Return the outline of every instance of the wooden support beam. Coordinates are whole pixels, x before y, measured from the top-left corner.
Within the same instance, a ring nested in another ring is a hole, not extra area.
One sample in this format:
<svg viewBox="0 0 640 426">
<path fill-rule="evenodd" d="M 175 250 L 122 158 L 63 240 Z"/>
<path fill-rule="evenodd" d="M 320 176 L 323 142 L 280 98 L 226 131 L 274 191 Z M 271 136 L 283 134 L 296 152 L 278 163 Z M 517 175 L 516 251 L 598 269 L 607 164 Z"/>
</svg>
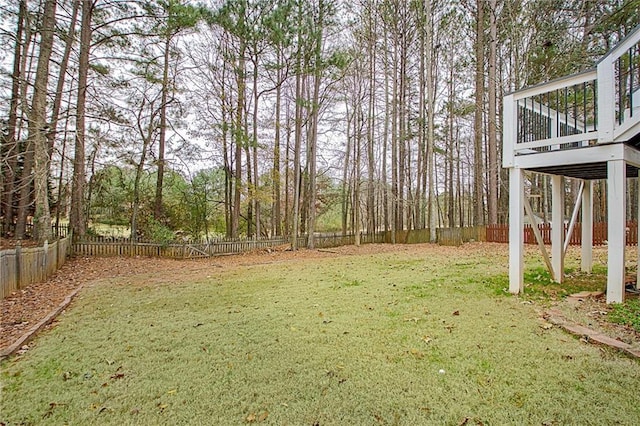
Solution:
<svg viewBox="0 0 640 426">
<path fill-rule="evenodd" d="M 551 261 L 545 246 L 544 241 L 541 234 L 535 219 L 529 200 L 525 196 L 524 201 L 524 205 L 526 214 L 529 218 L 532 225 L 532 229 L 534 233 L 537 243 L 548 270 L 552 279 L 555 280 L 555 275 Z"/>
<path fill-rule="evenodd" d="M 524 287 L 524 282 L 523 278 L 524 270 L 524 237 L 523 233 L 524 225 L 524 171 L 518 168 L 509 168 L 509 189 L 510 193 L 509 212 L 509 291 L 514 294 L 522 293 Z"/>
<path fill-rule="evenodd" d="M 608 169 L 607 185 L 608 213 L 608 264 L 607 287 L 607 303 L 620 303 L 624 302 L 625 284 L 625 257 L 626 235 L 626 205 L 625 201 L 626 191 L 626 163 L 622 160 L 607 161 Z"/>
<path fill-rule="evenodd" d="M 581 181 L 580 184 L 579 189 L 572 212 L 572 214 L 568 229 L 565 238 L 563 252 L 563 256 L 565 256 L 574 230 L 581 204 L 581 200 L 584 188 L 584 181 Z"/>
<path fill-rule="evenodd" d="M 554 272 L 554 280 L 559 283 L 563 282 L 564 268 L 564 198 L 565 193 L 564 186 L 564 176 L 552 175 L 552 227 L 551 231 L 552 253 L 552 264 Z"/>
</svg>

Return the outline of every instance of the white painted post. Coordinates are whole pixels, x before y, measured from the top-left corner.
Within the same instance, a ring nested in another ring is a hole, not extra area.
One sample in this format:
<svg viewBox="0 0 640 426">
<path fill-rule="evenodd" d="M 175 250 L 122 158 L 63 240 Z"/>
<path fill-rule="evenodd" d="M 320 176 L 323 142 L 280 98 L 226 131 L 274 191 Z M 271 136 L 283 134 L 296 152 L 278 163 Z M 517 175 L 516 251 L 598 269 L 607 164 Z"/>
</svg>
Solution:
<svg viewBox="0 0 640 426">
<path fill-rule="evenodd" d="M 625 201 L 626 189 L 626 166 L 624 160 L 612 160 L 607 162 L 608 168 L 607 187 L 608 197 L 608 261 L 607 294 L 606 299 L 608 303 L 622 303 L 624 299 L 625 269 L 626 223 L 625 219 L 626 213 L 626 205 Z"/>
<path fill-rule="evenodd" d="M 559 138 L 560 136 L 559 128 L 559 124 L 557 120 L 556 119 L 555 115 L 551 115 L 553 116 L 549 117 L 551 120 L 551 131 L 549 137 L 552 138 Z M 555 144 L 557 145 L 551 145 L 550 149 L 553 150 L 558 150 L 560 149 L 560 145 Z"/>
<path fill-rule="evenodd" d="M 552 253 L 552 264 L 554 272 L 554 277 L 556 282 L 561 283 L 563 279 L 564 269 L 564 238 L 565 234 L 564 229 L 564 177 L 557 175 L 552 175 L 552 227 L 551 231 Z"/>
<path fill-rule="evenodd" d="M 598 143 L 604 143 L 613 142 L 613 134 L 615 122 L 615 82 L 613 65 L 609 58 L 605 58 L 597 65 L 597 97 L 598 101 L 597 110 L 598 124 L 597 122 L 598 134 Z"/>
<path fill-rule="evenodd" d="M 593 181 L 585 181 L 582 197 L 582 209 L 581 252 L 581 272 L 592 273 L 593 257 L 593 200 L 592 196 L 593 192 Z"/>
<path fill-rule="evenodd" d="M 517 141 L 517 106 L 512 94 L 504 97 L 503 118 L 503 167 L 513 167 L 515 162 L 515 148 Z"/>
<path fill-rule="evenodd" d="M 637 259 L 636 268 L 637 272 L 636 277 L 636 290 L 640 290 L 640 241 L 637 241 Z M 638 192 L 639 190 L 638 199 L 638 213 L 637 224 L 638 228 L 637 235 L 637 239 L 640 240 L 640 170 L 638 171 L 639 177 L 638 182 Z"/>
<path fill-rule="evenodd" d="M 509 189 L 510 193 L 509 212 L 509 292 L 515 294 L 521 293 L 524 289 L 523 272 L 524 274 L 524 216 L 523 212 L 524 206 L 524 172 L 518 168 L 509 168 Z"/>
</svg>

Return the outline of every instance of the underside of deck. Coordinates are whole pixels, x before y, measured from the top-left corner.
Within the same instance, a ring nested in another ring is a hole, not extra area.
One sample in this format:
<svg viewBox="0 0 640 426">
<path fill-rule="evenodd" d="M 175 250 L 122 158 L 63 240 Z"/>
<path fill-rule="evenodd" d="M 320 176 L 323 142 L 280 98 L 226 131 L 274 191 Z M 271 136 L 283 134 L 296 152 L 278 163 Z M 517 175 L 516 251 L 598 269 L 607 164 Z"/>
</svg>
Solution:
<svg viewBox="0 0 640 426">
<path fill-rule="evenodd" d="M 570 163 L 560 164 L 554 164 L 546 166 L 535 167 L 529 167 L 528 170 L 539 173 L 562 176 L 586 180 L 598 180 L 607 178 L 607 162 L 604 157 L 602 161 L 595 161 L 591 162 L 574 164 Z M 640 155 L 640 134 L 623 144 L 631 148 Z M 639 168 L 627 162 L 626 167 L 626 177 L 637 177 Z M 569 150 L 564 150 L 565 156 L 567 151 L 573 151 L 576 156 L 580 157 L 580 151 L 591 148 L 592 147 L 579 147 Z M 539 154 L 527 154 L 533 156 Z"/>
<path fill-rule="evenodd" d="M 553 166 L 534 168 L 528 170 L 539 173 L 561 176 L 586 180 L 599 180 L 607 178 L 607 162 L 599 162 L 583 164 L 567 165 Z M 628 164 L 626 166 L 626 177 L 637 177 L 639 168 L 632 165 Z"/>
</svg>

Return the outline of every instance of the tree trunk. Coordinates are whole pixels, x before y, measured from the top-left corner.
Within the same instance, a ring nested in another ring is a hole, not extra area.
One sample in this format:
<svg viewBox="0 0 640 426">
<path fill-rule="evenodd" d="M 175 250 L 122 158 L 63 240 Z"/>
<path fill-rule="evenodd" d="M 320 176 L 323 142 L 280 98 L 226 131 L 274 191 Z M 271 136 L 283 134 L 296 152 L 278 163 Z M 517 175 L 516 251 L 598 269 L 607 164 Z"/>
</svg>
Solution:
<svg viewBox="0 0 640 426">
<path fill-rule="evenodd" d="M 157 164 L 157 175 L 154 205 L 154 219 L 159 222 L 163 217 L 163 184 L 165 161 L 166 140 L 167 118 L 167 107 L 169 87 L 169 67 L 170 53 L 171 35 L 167 34 L 165 39 L 163 63 L 163 71 L 161 97 L 159 135 L 158 155 Z"/>
<path fill-rule="evenodd" d="M 381 179 L 384 186 L 383 204 L 384 216 L 384 227 L 385 233 L 391 230 L 391 243 L 395 243 L 395 231 L 392 222 L 392 213 L 391 215 L 392 203 L 389 199 L 393 197 L 392 189 L 392 185 L 389 185 L 387 174 L 387 158 L 389 142 L 389 137 L 390 121 L 391 115 L 389 111 L 390 86 L 389 81 L 388 53 L 388 33 L 385 25 L 383 34 L 384 64 L 384 101 L 385 109 L 383 135 L 382 173 Z"/>
<path fill-rule="evenodd" d="M 132 212 L 130 225 L 131 231 L 131 241 L 137 241 L 138 237 L 138 225 L 137 227 L 140 198 L 140 183 L 144 169 L 144 165 L 146 160 L 147 151 L 148 151 L 152 136 L 152 121 L 150 121 L 149 127 L 147 130 L 148 134 L 143 137 L 143 145 L 140 160 L 136 167 L 136 172 L 134 182 L 132 208 Z"/>
<path fill-rule="evenodd" d="M 376 87 L 376 60 L 377 52 L 375 40 L 376 34 L 375 22 L 378 20 L 374 18 L 374 11 L 371 4 L 368 4 L 367 46 L 368 54 L 368 77 L 369 81 L 368 96 L 367 139 L 367 157 L 368 161 L 367 178 L 367 227 L 366 232 L 370 234 L 376 232 L 377 229 L 374 176 L 375 178 L 375 163 L 374 150 L 376 99 L 375 95 Z"/>
<path fill-rule="evenodd" d="M 246 161 L 247 191 L 247 213 L 246 217 L 247 231 L 247 237 L 252 238 L 254 235 L 254 220 L 253 216 L 254 196 L 254 187 L 252 175 L 253 171 L 251 150 L 249 145 L 248 134 L 245 133 L 246 136 L 245 140 L 244 149 Z M 248 115 L 248 111 L 245 110 L 245 120 L 243 128 L 243 132 L 248 131 L 248 125 L 247 121 Z"/>
<path fill-rule="evenodd" d="M 298 70 L 296 77 L 296 95 L 295 118 L 294 154 L 294 160 L 293 164 L 294 174 L 293 202 L 292 215 L 291 246 L 294 251 L 298 249 L 297 240 L 299 229 L 299 220 L 301 181 L 300 165 L 302 130 L 302 98 L 301 77 Z"/>
<path fill-rule="evenodd" d="M 351 146 L 351 137 L 352 120 L 349 105 L 349 100 L 347 99 L 345 103 L 346 117 L 346 138 L 347 136 L 345 154 L 343 166 L 343 174 L 341 194 L 342 196 L 342 234 L 343 236 L 347 235 L 349 207 L 349 189 L 350 185 L 349 180 L 349 167 L 351 152 L 350 150 Z"/>
<path fill-rule="evenodd" d="M 56 0 L 46 0 L 44 4 L 44 14 L 41 29 L 41 37 L 31 110 L 29 116 L 29 128 L 28 126 L 30 144 L 34 147 L 34 176 L 35 198 L 34 233 L 37 240 L 41 242 L 51 239 L 51 220 L 50 216 L 48 183 L 50 162 L 47 134 L 49 130 L 46 120 L 46 102 L 49 77 L 49 65 L 53 47 L 55 23 Z"/>
<path fill-rule="evenodd" d="M 294 162 L 293 166 L 294 170 L 292 219 L 291 242 L 291 247 L 294 251 L 298 249 L 299 217 L 300 205 L 301 179 L 300 161 L 301 154 L 302 132 L 302 104 L 303 98 L 302 75 L 302 38 L 301 29 L 298 29 L 297 39 L 298 49 L 296 56 L 295 102 L 295 111 Z M 302 21 L 302 4 L 298 5 L 298 20 Z"/>
<path fill-rule="evenodd" d="M 429 84 L 425 75 L 427 64 L 431 64 L 427 57 L 430 53 L 427 43 L 427 35 L 425 1 L 421 1 L 416 4 L 417 8 L 417 15 L 419 38 L 419 50 L 418 97 L 418 109 L 417 128 L 418 148 L 417 165 L 416 212 L 418 227 L 426 227 L 426 220 L 425 215 L 427 208 L 425 201 L 429 200 L 426 196 L 427 189 L 427 180 L 428 174 L 425 166 L 428 162 L 428 152 L 426 146 L 426 134 L 427 118 L 426 85 Z"/>
<path fill-rule="evenodd" d="M 282 235 L 281 222 L 281 193 L 280 152 L 281 124 L 280 126 L 281 104 L 281 83 L 276 88 L 275 115 L 275 128 L 273 156 L 273 168 L 272 172 L 273 188 L 272 228 L 272 234 L 278 236 Z M 282 80 L 282 68 L 281 70 L 282 55 L 280 45 L 277 48 L 277 60 L 276 64 L 277 74 L 277 80 L 279 84 Z"/>
<path fill-rule="evenodd" d="M 490 29 L 488 75 L 488 162 L 487 170 L 488 172 L 488 224 L 498 224 L 498 189 L 499 182 L 498 178 L 500 170 L 498 162 L 498 155 L 496 102 L 497 98 L 497 79 L 496 75 L 497 61 L 497 21 L 496 17 L 497 11 L 497 0 L 490 0 L 489 5 L 489 21 Z"/>
<path fill-rule="evenodd" d="M 392 82 L 392 88 L 391 103 L 392 107 L 391 116 L 391 175 L 391 214 L 392 242 L 395 243 L 395 231 L 399 230 L 398 215 L 398 197 L 399 199 L 398 177 L 398 110 L 400 102 L 398 100 L 398 81 L 400 77 L 398 71 L 398 50 L 397 31 L 393 34 L 394 38 L 393 42 L 392 71 L 393 75 Z"/>
<path fill-rule="evenodd" d="M 220 78 L 222 129 L 221 135 L 222 141 L 223 159 L 224 167 L 225 189 L 225 203 L 224 207 L 225 217 L 225 237 L 232 237 L 232 230 L 233 216 L 232 209 L 233 187 L 233 173 L 229 150 L 228 135 L 228 129 L 232 120 L 229 114 L 230 106 L 228 105 L 226 79 L 226 72 L 227 67 L 223 66 L 221 80 Z"/>
<path fill-rule="evenodd" d="M 28 139 L 22 145 L 18 142 L 21 138 L 21 129 L 23 117 L 28 115 L 27 107 L 29 103 L 27 98 L 28 86 L 27 76 L 32 70 L 32 58 L 36 56 L 34 52 L 36 43 L 31 43 L 36 34 L 31 30 L 32 24 L 30 15 L 27 8 L 25 10 L 24 23 L 25 39 L 20 68 L 21 72 L 21 77 L 20 90 L 20 99 L 19 103 L 22 113 L 17 115 L 17 120 L 14 127 L 15 131 L 15 139 L 17 148 L 16 153 L 23 158 L 22 170 L 20 170 L 20 175 L 17 179 L 18 183 L 16 190 L 17 202 L 15 233 L 14 237 L 17 239 L 22 239 L 26 237 L 27 217 L 30 211 L 33 200 L 32 183 L 32 175 L 34 157 L 33 146 Z M 17 162 L 13 172 L 19 171 Z"/>
<path fill-rule="evenodd" d="M 93 2 L 90 0 L 82 0 L 82 7 L 78 86 L 76 121 L 75 153 L 73 164 L 73 177 L 70 218 L 70 224 L 75 236 L 82 237 L 86 234 L 86 220 L 84 213 L 85 163 L 85 119 L 86 99 L 89 65 L 89 56 L 91 44 L 92 29 L 91 25 L 93 9 Z"/>
<path fill-rule="evenodd" d="M 483 155 L 482 151 L 483 143 L 483 122 L 482 124 L 484 101 L 484 0 L 477 0 L 476 31 L 475 53 L 476 59 L 475 82 L 475 109 L 474 132 L 474 226 L 480 226 L 484 224 L 483 165 Z"/>
<path fill-rule="evenodd" d="M 356 119 L 354 123 L 354 154 L 353 185 L 353 222 L 354 244 L 359 247 L 361 240 L 360 194 L 360 174 L 362 129 L 363 125 L 362 120 L 362 115 L 361 104 L 354 105 L 354 114 L 356 115 Z"/>
<path fill-rule="evenodd" d="M 259 189 L 258 151 L 258 104 L 259 100 L 258 83 L 258 58 L 257 47 L 254 47 L 253 66 L 254 66 L 253 75 L 253 95 L 252 140 L 253 164 L 253 183 L 251 186 L 251 194 L 250 199 L 253 206 L 255 219 L 255 233 L 258 240 L 261 236 L 261 226 L 260 222 L 261 218 L 259 195 L 258 193 Z"/>
<path fill-rule="evenodd" d="M 447 154 L 448 166 L 447 170 L 448 184 L 448 207 L 447 211 L 448 215 L 448 227 L 455 227 L 455 207 L 454 186 L 453 182 L 454 178 L 453 174 L 454 166 L 454 110 L 455 112 L 454 105 L 455 99 L 454 94 L 455 80 L 455 76 L 453 63 L 451 63 L 449 72 L 448 93 L 448 104 L 447 108 L 448 112 L 448 133 Z"/>
<path fill-rule="evenodd" d="M 234 131 L 235 138 L 235 144 L 234 197 L 231 234 L 232 238 L 238 238 L 239 234 L 239 225 L 241 206 L 242 172 L 242 149 L 245 144 L 244 139 L 245 134 L 243 130 L 244 122 L 243 118 L 244 114 L 245 92 L 245 56 L 246 47 L 243 40 L 241 42 L 236 73 L 237 97 L 237 104 Z M 245 17 L 241 14 L 241 22 Z"/>
<path fill-rule="evenodd" d="M 75 29 L 78 11 L 80 6 L 80 0 L 74 0 L 71 16 L 70 27 L 65 39 L 65 48 L 60 66 L 55 96 L 52 109 L 50 125 L 51 129 L 47 136 L 49 143 L 49 155 L 51 158 L 57 132 L 57 127 L 62 101 L 62 97 L 65 84 L 69 59 L 72 48 L 75 43 Z"/>
<path fill-rule="evenodd" d="M 286 102 L 285 110 L 286 118 L 286 123 L 285 154 L 285 194 L 284 207 L 285 205 L 284 214 L 284 235 L 290 236 L 292 222 L 290 216 L 291 211 L 290 206 L 291 202 L 290 197 L 291 177 L 290 157 L 291 149 L 291 122 L 289 102 Z"/>
<path fill-rule="evenodd" d="M 14 215 L 14 196 L 17 173 L 18 155 L 19 148 L 17 142 L 17 137 L 18 107 L 20 95 L 21 82 L 23 78 L 22 57 L 26 55 L 28 47 L 25 40 L 23 47 L 23 33 L 26 28 L 28 32 L 27 17 L 27 0 L 21 0 L 19 4 L 19 10 L 17 20 L 17 26 L 15 39 L 13 71 L 11 76 L 12 84 L 6 135 L 3 135 L 3 147 L 1 152 L 2 158 L 5 164 L 3 168 L 3 192 L 2 196 L 4 219 L 4 231 L 8 238 L 13 227 Z"/>
<path fill-rule="evenodd" d="M 325 5 L 323 0 L 320 0 L 318 4 L 318 15 L 316 25 L 314 61 L 314 82 L 313 93 L 311 101 L 310 128 L 308 144 L 309 182 L 309 209 L 308 232 L 308 248 L 312 249 L 315 248 L 314 234 L 315 230 L 316 218 L 317 182 L 317 161 L 319 106 L 320 98 L 319 93 L 321 80 L 323 72 L 322 60 L 323 36 Z"/>
</svg>

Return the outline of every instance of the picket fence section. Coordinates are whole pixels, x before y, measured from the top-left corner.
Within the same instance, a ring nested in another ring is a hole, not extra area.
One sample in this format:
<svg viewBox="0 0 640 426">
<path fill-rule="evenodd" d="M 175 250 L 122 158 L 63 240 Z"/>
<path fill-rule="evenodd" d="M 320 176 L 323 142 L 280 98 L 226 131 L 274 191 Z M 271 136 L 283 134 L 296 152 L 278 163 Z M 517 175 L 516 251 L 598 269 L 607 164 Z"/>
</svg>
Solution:
<svg viewBox="0 0 640 426">
<path fill-rule="evenodd" d="M 80 240 L 74 241 L 73 252 L 79 256 L 127 256 L 181 258 L 195 258 L 229 254 L 234 254 L 283 246 L 290 246 L 291 242 L 290 238 L 272 238 L 254 239 L 242 238 L 235 240 L 222 239 L 196 243 L 188 242 L 174 242 L 160 243 L 142 240 L 132 240 L 128 238 L 123 238 L 96 236 L 88 236 Z M 415 230 L 403 230 L 372 233 L 362 233 L 360 237 L 360 244 L 383 243 L 410 244 L 430 243 L 430 229 L 417 229 Z M 486 241 L 487 237 L 486 227 L 477 227 L 451 228 L 440 228 L 436 230 L 437 242 L 442 245 L 459 245 L 464 242 L 475 241 Z M 314 235 L 314 248 L 328 248 L 355 244 L 355 234 L 328 233 Z M 298 247 L 308 247 L 309 235 L 299 236 L 297 242 Z"/>
<path fill-rule="evenodd" d="M 87 237 L 73 242 L 73 253 L 78 256 L 96 256 L 163 257 L 181 259 L 206 257 L 220 255 L 241 253 L 290 245 L 292 240 L 283 237 L 260 239 L 216 240 L 198 243 L 182 242 L 156 243 L 125 238 L 99 237 Z M 326 248 L 354 244 L 356 235 L 350 234 L 346 235 L 336 233 L 314 235 L 314 248 Z M 361 244 L 378 242 L 382 244 L 385 240 L 385 233 L 371 234 L 361 234 Z M 309 236 L 300 236 L 297 241 L 298 247 L 308 247 Z"/>
<path fill-rule="evenodd" d="M 0 290 L 3 298 L 14 292 L 34 283 L 44 281 L 55 273 L 65 262 L 70 253 L 71 245 L 71 236 L 64 238 L 40 247 L 24 248 L 18 245 L 14 249 L 4 250 L 0 251 Z"/>
<path fill-rule="evenodd" d="M 174 242 L 160 243 L 142 240 L 133 240 L 126 238 L 95 236 L 88 236 L 80 240 L 74 241 L 73 248 L 74 254 L 80 256 L 112 256 L 185 258 L 195 258 L 229 254 L 234 254 L 283 246 L 289 247 L 292 239 L 284 237 L 256 239 L 241 238 L 236 240 L 222 239 L 196 243 L 188 242 Z M 383 243 L 410 244 L 430 243 L 430 229 L 417 229 L 415 230 L 403 230 L 372 233 L 362 233 L 360 237 L 360 244 Z M 440 228 L 436 230 L 437 242 L 442 245 L 459 245 L 464 242 L 475 241 L 486 241 L 487 237 L 486 227 L 477 227 L 451 228 Z M 355 244 L 355 234 L 330 233 L 314 234 L 314 247 L 321 249 Z M 299 236 L 297 242 L 298 247 L 308 247 L 309 235 Z"/>
</svg>

